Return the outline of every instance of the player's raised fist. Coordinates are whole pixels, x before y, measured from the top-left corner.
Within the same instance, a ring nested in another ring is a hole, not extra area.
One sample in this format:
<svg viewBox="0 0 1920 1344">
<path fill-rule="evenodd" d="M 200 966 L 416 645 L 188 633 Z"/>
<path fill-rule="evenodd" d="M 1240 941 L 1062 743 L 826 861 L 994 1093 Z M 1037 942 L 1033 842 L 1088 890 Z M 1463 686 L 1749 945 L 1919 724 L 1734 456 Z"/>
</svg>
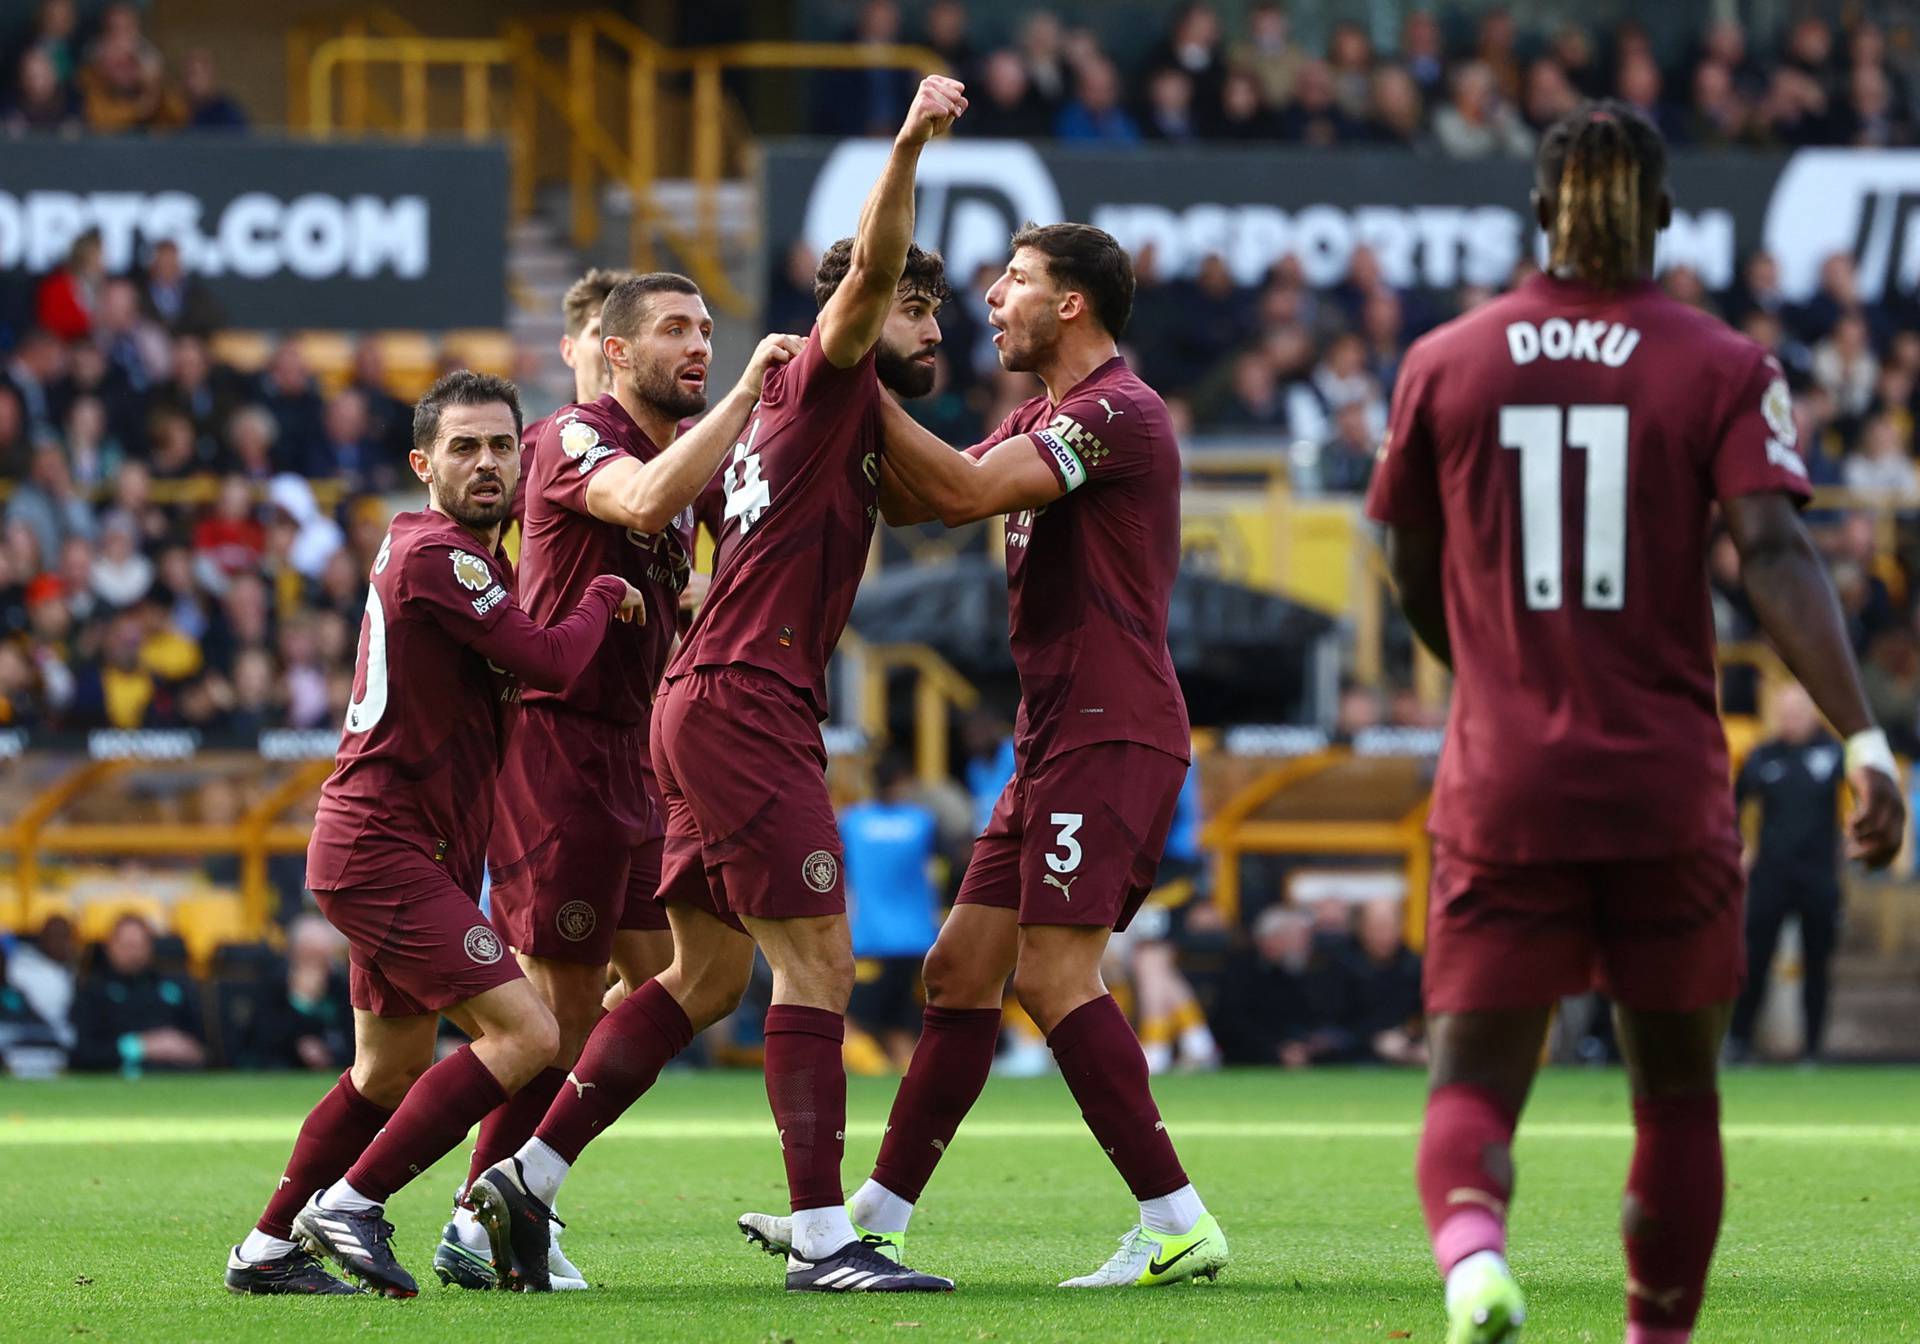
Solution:
<svg viewBox="0 0 1920 1344">
<path fill-rule="evenodd" d="M 787 334 L 773 334 L 767 336 L 759 343 L 740 380 L 740 386 L 756 398 L 759 394 L 765 375 L 770 368 L 787 362 L 796 356 L 804 346 L 803 338 Z"/>
<path fill-rule="evenodd" d="M 631 584 L 622 580 L 625 590 L 621 603 L 614 615 L 616 620 L 629 623 L 644 624 L 646 619 L 645 606 L 645 598 L 643 592 Z"/>
<path fill-rule="evenodd" d="M 899 135 L 900 142 L 921 145 L 947 131 L 967 107 L 963 84 L 958 80 L 938 75 L 925 78 L 920 85 Z"/>
<path fill-rule="evenodd" d="M 1874 870 L 1884 868 L 1897 856 L 1905 836 L 1906 809 L 1898 783 L 1882 770 L 1871 766 L 1859 766 L 1848 777 L 1856 800 L 1847 825 L 1847 851 L 1850 858 L 1858 859 Z"/>
</svg>

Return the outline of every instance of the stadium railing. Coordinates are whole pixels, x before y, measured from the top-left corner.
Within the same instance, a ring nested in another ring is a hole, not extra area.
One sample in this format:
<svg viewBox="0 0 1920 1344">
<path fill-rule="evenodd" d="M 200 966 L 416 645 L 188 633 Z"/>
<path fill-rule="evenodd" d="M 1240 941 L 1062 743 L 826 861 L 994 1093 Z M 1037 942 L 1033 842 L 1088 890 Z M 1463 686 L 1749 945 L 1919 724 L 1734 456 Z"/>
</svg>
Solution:
<svg viewBox="0 0 1920 1344">
<path fill-rule="evenodd" d="M 617 14 L 600 11 L 509 22 L 492 38 L 426 37 L 388 10 L 347 20 L 338 34 L 318 39 L 309 27 L 289 38 L 290 82 L 300 90 L 290 106 L 290 124 L 318 137 L 375 132 L 415 139 L 452 130 L 473 140 L 503 133 L 509 146 L 514 213 L 523 218 L 533 210 L 537 187 L 551 176 L 563 176 L 568 185 L 570 234 L 576 247 L 591 247 L 601 235 L 601 190 L 610 184 L 625 188 L 631 199 L 629 253 L 635 269 L 659 269 L 656 239 L 664 240 L 720 311 L 745 316 L 755 304 L 735 286 L 724 263 L 719 224 L 720 191 L 729 160 L 729 134 L 737 147 L 748 142 L 744 119 L 726 98 L 724 76 L 742 70 L 899 69 L 931 74 L 947 68 L 935 52 L 919 46 L 760 42 L 687 49 L 670 48 Z M 670 154 L 685 144 L 683 169 L 694 185 L 694 226 L 685 229 L 658 207 L 654 192 Z M 602 107 L 603 57 L 612 57 L 610 86 L 622 91 L 612 110 Z M 458 74 L 458 97 L 435 96 L 435 72 Z M 390 101 L 373 78 L 374 70 L 390 70 L 397 86 Z M 557 118 L 563 136 L 551 142 L 541 135 L 542 115 Z M 557 158 L 565 159 L 561 174 L 548 171 Z"/>
</svg>

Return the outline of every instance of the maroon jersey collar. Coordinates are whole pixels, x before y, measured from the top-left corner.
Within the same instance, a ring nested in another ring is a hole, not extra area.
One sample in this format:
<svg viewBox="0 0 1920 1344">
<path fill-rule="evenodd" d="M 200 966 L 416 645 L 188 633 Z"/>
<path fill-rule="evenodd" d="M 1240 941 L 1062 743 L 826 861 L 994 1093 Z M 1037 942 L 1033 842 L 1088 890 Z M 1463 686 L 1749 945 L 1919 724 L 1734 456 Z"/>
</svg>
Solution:
<svg viewBox="0 0 1920 1344">
<path fill-rule="evenodd" d="M 1098 366 L 1072 387 L 1056 402 L 1049 399 L 1049 409 L 1054 410 L 1082 389 L 1109 373 L 1115 366 L 1126 367 L 1125 357 L 1117 353 L 1112 358 Z"/>
<path fill-rule="evenodd" d="M 659 445 L 654 444 L 649 435 L 636 422 L 611 390 L 602 394 L 592 405 L 597 409 L 621 422 L 648 450 L 648 457 L 659 451 Z"/>
<path fill-rule="evenodd" d="M 1654 280 L 1641 280 L 1617 290 L 1600 288 L 1583 281 L 1558 277 L 1546 272 L 1539 272 L 1525 280 L 1520 289 L 1536 297 L 1551 298 L 1560 302 L 1602 302 L 1613 299 L 1635 297 L 1656 291 L 1660 288 Z"/>
</svg>

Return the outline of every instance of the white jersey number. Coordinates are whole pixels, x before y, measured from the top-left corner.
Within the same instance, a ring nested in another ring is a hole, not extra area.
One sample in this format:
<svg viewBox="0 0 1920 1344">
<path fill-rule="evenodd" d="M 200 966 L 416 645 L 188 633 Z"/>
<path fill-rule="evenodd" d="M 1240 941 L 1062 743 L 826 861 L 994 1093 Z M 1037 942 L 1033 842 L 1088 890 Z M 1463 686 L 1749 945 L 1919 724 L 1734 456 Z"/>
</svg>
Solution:
<svg viewBox="0 0 1920 1344">
<path fill-rule="evenodd" d="M 363 733 L 375 726 L 383 716 L 389 697 L 386 619 L 378 588 L 369 583 L 363 626 L 366 633 L 365 689 L 361 698 L 350 702 L 346 715 L 345 732 Z M 373 570 L 374 576 L 384 572 L 390 560 L 392 539 L 389 533 L 377 554 Z"/>
<path fill-rule="evenodd" d="M 1549 611 L 1562 607 L 1563 565 L 1561 480 L 1564 447 L 1586 451 L 1585 532 L 1583 547 L 1582 600 L 1588 610 L 1619 610 L 1624 606 L 1628 456 L 1628 408 L 1617 405 L 1593 406 L 1505 406 L 1500 410 L 1499 431 L 1501 446 L 1519 451 L 1524 590 L 1528 608 Z"/>
<path fill-rule="evenodd" d="M 746 438 L 735 444 L 725 478 L 725 521 L 740 520 L 740 530 L 743 537 L 770 506 L 770 483 L 762 476 L 760 455 L 754 447 L 760 422 L 756 417 Z"/>
<path fill-rule="evenodd" d="M 1057 812 L 1050 814 L 1049 823 L 1058 828 L 1055 844 L 1063 851 L 1059 856 L 1049 852 L 1045 857 L 1047 865 L 1054 873 L 1065 875 L 1077 871 L 1083 857 L 1083 850 L 1076 836 L 1083 823 L 1083 814 Z"/>
</svg>

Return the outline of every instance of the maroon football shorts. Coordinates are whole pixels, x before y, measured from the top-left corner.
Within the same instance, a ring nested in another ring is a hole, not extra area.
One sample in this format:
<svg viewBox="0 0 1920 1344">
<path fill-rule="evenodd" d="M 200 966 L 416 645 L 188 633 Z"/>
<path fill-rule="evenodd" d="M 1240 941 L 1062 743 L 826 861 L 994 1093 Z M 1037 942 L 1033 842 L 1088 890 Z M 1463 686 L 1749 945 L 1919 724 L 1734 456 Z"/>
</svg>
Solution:
<svg viewBox="0 0 1920 1344">
<path fill-rule="evenodd" d="M 1140 744 L 1118 741 L 1091 744 L 1062 752 L 1015 774 L 1003 791 L 982 834 L 976 840 L 955 904 L 978 904 L 1017 910 L 1019 924 L 1126 928 L 1152 888 L 1188 765 L 1170 754 Z"/>
<path fill-rule="evenodd" d="M 803 694 L 772 673 L 739 664 L 696 669 L 675 679 L 657 700 L 653 719 L 655 764 L 666 812 L 666 840 L 659 899 L 704 908 L 739 929 L 739 916 L 774 919 L 843 914 L 846 909 L 839 834 L 825 779 L 827 757 L 814 710 Z"/>
<path fill-rule="evenodd" d="M 1662 1013 L 1690 1012 L 1736 998 L 1744 978 L 1744 880 L 1737 841 L 1729 836 L 1725 843 L 1666 858 L 1558 864 L 1491 864 L 1464 857 L 1436 840 L 1422 989 L 1429 1013 L 1507 1010 L 1551 1005 L 1563 997 L 1596 990 L 1631 1010 Z"/>
<path fill-rule="evenodd" d="M 437 1013 L 523 976 L 517 962 L 479 908 L 477 896 L 461 890 L 442 867 L 425 854 L 396 843 L 377 884 L 313 892 L 324 916 L 348 941 L 350 949 L 350 998 L 353 1007 L 385 1018 Z"/>
<path fill-rule="evenodd" d="M 496 790 L 496 821 L 490 848 L 491 907 L 496 924 L 516 952 L 569 963 L 603 966 L 609 962 L 617 929 L 666 929 L 664 913 L 656 901 L 664 831 L 651 776 L 646 724 L 621 724 L 540 702 L 525 704 L 508 741 Z"/>
</svg>

